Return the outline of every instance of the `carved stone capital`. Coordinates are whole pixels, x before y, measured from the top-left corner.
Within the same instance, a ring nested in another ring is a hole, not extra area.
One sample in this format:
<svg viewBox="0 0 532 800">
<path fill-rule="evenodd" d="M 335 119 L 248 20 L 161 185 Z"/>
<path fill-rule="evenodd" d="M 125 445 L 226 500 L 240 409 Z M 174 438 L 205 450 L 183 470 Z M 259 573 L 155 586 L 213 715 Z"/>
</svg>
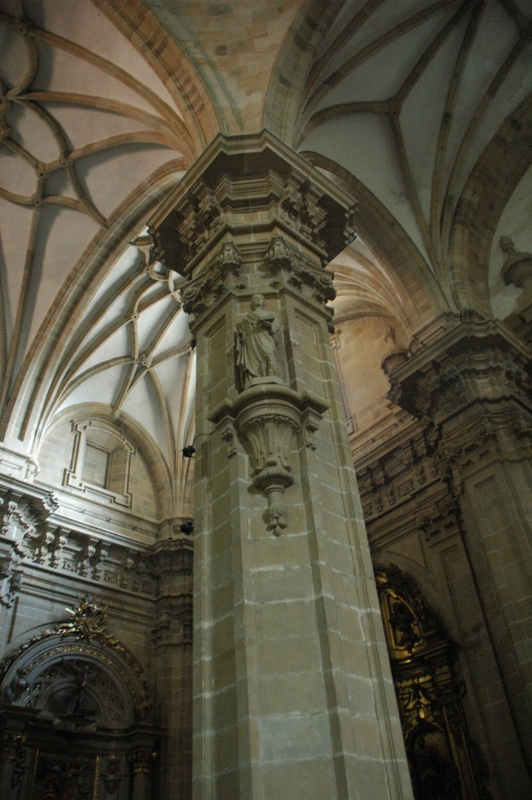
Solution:
<svg viewBox="0 0 532 800">
<path fill-rule="evenodd" d="M 444 423 L 475 402 L 487 402 L 491 404 L 513 397 L 526 411 L 532 411 L 532 371 L 529 356 L 523 343 L 499 321 L 491 319 L 472 318 L 463 320 L 443 331 L 441 335 L 425 344 L 416 337 L 417 348 L 408 361 L 394 371 L 393 375 L 391 399 L 418 419 L 428 418 L 436 425 Z"/>
<path fill-rule="evenodd" d="M 169 267 L 189 277 L 228 233 L 238 245 L 239 237 L 248 237 L 252 231 L 255 240 L 268 238 L 277 229 L 315 255 L 323 263 L 330 261 L 354 238 L 353 199 L 268 131 L 232 137 L 219 134 L 148 223 L 155 243 L 154 249 L 156 257 Z"/>
<path fill-rule="evenodd" d="M 487 459 L 529 457 L 532 453 L 532 392 L 531 365 L 524 345 L 499 321 L 470 317 L 445 331 L 440 337 L 420 346 L 407 362 L 393 372 L 390 399 L 427 425 L 432 432 L 432 444 L 437 450 L 442 461 L 451 467 L 458 494 L 461 483 L 456 472 L 474 468 Z"/>
<path fill-rule="evenodd" d="M 309 393 L 299 394 L 288 387 L 273 383 L 252 386 L 242 392 L 234 402 L 225 401 L 208 416 L 226 437 L 228 427 L 233 426 L 250 457 L 252 472 L 252 483 L 267 499 L 268 507 L 264 516 L 268 530 L 277 535 L 288 525 L 282 499 L 286 489 L 293 484 L 295 479 L 292 473 L 291 455 L 295 437 L 300 431 L 304 431 L 304 445 L 313 449 L 313 434 L 317 430 L 320 420 L 328 407 L 323 400 Z"/>
</svg>

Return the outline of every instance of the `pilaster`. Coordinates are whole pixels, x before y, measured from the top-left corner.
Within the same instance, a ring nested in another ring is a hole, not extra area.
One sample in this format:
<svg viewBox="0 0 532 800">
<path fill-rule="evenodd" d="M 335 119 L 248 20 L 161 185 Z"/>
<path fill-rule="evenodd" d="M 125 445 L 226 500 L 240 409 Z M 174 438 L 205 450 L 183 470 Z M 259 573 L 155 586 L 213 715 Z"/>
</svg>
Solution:
<svg viewBox="0 0 532 800">
<path fill-rule="evenodd" d="M 166 728 L 166 755 L 165 796 L 181 800 L 189 799 L 191 794 L 192 726 L 192 581 L 193 551 L 192 542 L 189 536 L 178 535 L 161 540 L 156 545 L 150 559 L 157 582 L 157 590 L 153 631 L 154 665 L 162 725 Z"/>
</svg>

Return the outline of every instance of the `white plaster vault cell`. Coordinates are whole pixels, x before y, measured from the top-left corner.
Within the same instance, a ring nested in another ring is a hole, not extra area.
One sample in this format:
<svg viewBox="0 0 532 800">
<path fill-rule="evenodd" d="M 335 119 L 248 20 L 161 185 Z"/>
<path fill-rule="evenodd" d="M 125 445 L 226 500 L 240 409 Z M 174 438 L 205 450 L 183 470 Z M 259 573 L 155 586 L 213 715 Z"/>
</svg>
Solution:
<svg viewBox="0 0 532 800">
<path fill-rule="evenodd" d="M 299 149 L 323 154 L 353 174 L 385 205 L 411 239 L 437 277 L 447 270 L 447 251 L 454 210 L 472 168 L 507 115 L 518 105 L 532 88 L 532 44 L 519 34 L 532 12 L 529 2 L 521 2 L 522 14 L 499 0 L 487 0 L 479 13 L 459 2 L 443 7 L 420 0 L 399 3 L 384 0 L 346 41 L 343 33 L 362 6 L 357 2 L 345 4 L 344 29 L 337 23 L 318 59 L 304 110 Z"/>
<path fill-rule="evenodd" d="M 65 13 L 65 0 L 16 0 L 0 0 L 0 10 L 6 15 L 0 23 L 0 76 L 7 89 L 23 84 L 16 100 L 8 108 L 6 122 L 12 133 L 0 151 L 0 221 L 2 229 L 1 255 L 3 277 L 0 288 L 5 329 L 0 332 L 7 355 L 9 385 L 13 383 L 51 308 L 72 275 L 84 252 L 111 226 L 119 208 L 131 201 L 141 184 L 183 160 L 179 140 L 183 120 L 170 93 L 140 53 L 89 0 L 79 0 L 69 5 L 76 13 Z M 16 19 L 22 11 L 36 26 L 29 37 L 17 30 Z"/>
</svg>

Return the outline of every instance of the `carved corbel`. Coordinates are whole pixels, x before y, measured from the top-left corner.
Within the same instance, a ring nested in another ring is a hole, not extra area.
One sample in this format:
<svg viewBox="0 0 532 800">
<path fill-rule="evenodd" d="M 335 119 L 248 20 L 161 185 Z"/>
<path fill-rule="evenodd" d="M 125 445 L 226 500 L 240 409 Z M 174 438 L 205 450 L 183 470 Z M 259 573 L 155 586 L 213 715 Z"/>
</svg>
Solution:
<svg viewBox="0 0 532 800">
<path fill-rule="evenodd" d="M 209 419 L 216 425 L 226 441 L 231 428 L 236 431 L 248 454 L 251 462 L 252 485 L 266 498 L 268 506 L 264 514 L 267 529 L 277 536 L 288 526 L 283 500 L 284 492 L 296 481 L 292 472 L 291 457 L 295 437 L 303 429 L 305 446 L 314 449 L 313 436 L 328 406 L 323 400 L 309 393 L 299 394 L 288 387 L 273 382 L 252 386 L 241 393 L 234 402 L 224 401 L 209 415 Z"/>
<path fill-rule="evenodd" d="M 265 261 L 269 270 L 274 274 L 282 270 L 291 270 L 293 265 L 294 255 L 286 243 L 283 237 L 279 235 L 272 238 L 268 249 L 265 255 Z"/>
</svg>

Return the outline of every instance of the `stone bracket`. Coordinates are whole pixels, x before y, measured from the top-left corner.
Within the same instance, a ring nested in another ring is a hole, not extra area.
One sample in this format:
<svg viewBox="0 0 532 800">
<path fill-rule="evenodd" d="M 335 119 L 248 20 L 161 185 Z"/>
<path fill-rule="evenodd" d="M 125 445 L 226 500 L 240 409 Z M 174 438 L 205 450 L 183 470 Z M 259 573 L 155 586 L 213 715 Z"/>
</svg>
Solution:
<svg viewBox="0 0 532 800">
<path fill-rule="evenodd" d="M 208 417 L 221 432 L 223 438 L 228 444 L 228 458 L 236 454 L 231 431 L 235 431 L 250 457 L 252 472 L 252 484 L 267 499 L 268 507 L 264 515 L 267 529 L 277 536 L 288 525 L 282 498 L 287 488 L 295 482 L 290 459 L 293 437 L 303 430 L 306 448 L 315 449 L 313 437 L 328 406 L 322 399 L 308 392 L 298 393 L 288 387 L 275 383 L 264 383 L 247 388 L 233 401 L 226 400 L 217 406 Z"/>
</svg>

